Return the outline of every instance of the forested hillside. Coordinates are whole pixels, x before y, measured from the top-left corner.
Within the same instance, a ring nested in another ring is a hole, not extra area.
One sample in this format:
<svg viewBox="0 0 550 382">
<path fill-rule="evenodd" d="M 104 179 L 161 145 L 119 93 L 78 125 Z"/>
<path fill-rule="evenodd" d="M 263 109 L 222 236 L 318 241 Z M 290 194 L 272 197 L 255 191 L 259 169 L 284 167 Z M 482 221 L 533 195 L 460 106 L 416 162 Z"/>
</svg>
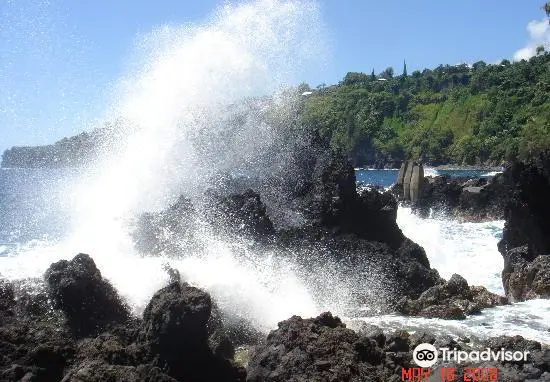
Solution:
<svg viewBox="0 0 550 382">
<path fill-rule="evenodd" d="M 331 140 L 333 147 L 343 150 L 359 165 L 389 165 L 404 158 L 419 159 L 431 164 L 497 164 L 516 157 L 524 158 L 541 149 L 550 146 L 550 55 L 541 47 L 534 58 L 512 63 L 506 60 L 492 66 L 481 61 L 470 65 L 442 65 L 432 70 L 428 69 L 408 74 L 405 65 L 402 75 L 394 76 L 393 69 L 388 67 L 382 74 L 348 73 L 338 86 L 319 87 L 306 97 L 302 111 L 302 120 L 309 128 L 316 129 Z M 310 90 L 304 85 L 301 90 Z"/>
<path fill-rule="evenodd" d="M 408 74 L 405 66 L 402 75 L 395 76 L 392 67 L 379 74 L 350 73 L 337 85 L 312 89 L 303 84 L 298 89 L 298 94 L 304 94 L 299 110 L 299 123 L 308 129 L 319 131 L 323 137 L 330 140 L 333 147 L 344 152 L 359 166 L 396 167 L 402 159 L 417 159 L 432 165 L 446 164 L 471 165 L 497 165 L 514 158 L 525 159 L 541 149 L 550 147 L 550 55 L 541 48 L 538 55 L 529 60 L 512 63 L 506 60 L 498 64 L 489 65 L 481 61 L 470 65 L 442 65 L 432 70 L 428 69 Z M 103 146 L 111 148 L 114 142 L 122 141 L 116 122 L 108 127 L 61 140 L 52 145 L 36 147 L 15 147 L 3 153 L 2 167 L 52 167 L 73 166 L 85 163 Z M 282 126 L 289 121 L 278 121 Z"/>
</svg>

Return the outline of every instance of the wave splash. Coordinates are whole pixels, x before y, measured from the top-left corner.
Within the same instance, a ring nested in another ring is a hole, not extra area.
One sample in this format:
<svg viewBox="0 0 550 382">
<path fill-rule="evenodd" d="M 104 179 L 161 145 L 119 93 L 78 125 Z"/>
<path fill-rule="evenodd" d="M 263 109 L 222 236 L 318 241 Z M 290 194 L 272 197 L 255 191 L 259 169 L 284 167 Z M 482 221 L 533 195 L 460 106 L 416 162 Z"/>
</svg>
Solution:
<svg viewBox="0 0 550 382">
<path fill-rule="evenodd" d="M 2 274 L 9 278 L 40 277 L 51 263 L 63 258 L 68 259 L 80 252 L 89 253 L 103 273 L 139 313 L 150 297 L 169 279 L 163 267 L 167 262 L 180 270 L 187 280 L 209 290 L 226 305 L 242 311 L 262 327 L 270 327 L 294 314 L 314 315 L 321 310 L 293 263 L 276 262 L 268 253 L 253 253 L 247 263 L 242 263 L 234 252 L 235 243 L 225 243 L 207 232 L 203 232 L 204 252 L 190 253 L 178 260 L 137 255 L 129 232 L 132 218 L 141 212 L 161 210 L 182 194 L 197 200 L 223 172 L 239 172 L 252 175 L 285 165 L 287 141 L 292 139 L 281 134 L 281 130 L 288 130 L 296 112 L 296 94 L 286 90 L 307 72 L 323 66 L 326 50 L 318 5 L 311 1 L 279 0 L 258 0 L 219 8 L 205 25 L 163 26 L 140 38 L 126 76 L 118 83 L 111 109 L 106 112 L 116 121 L 117 137 L 100 157 L 99 161 L 83 169 L 76 184 L 64 184 L 59 191 L 70 205 L 71 230 L 61 242 L 40 241 L 26 244 L 14 256 L 2 257 Z"/>
</svg>

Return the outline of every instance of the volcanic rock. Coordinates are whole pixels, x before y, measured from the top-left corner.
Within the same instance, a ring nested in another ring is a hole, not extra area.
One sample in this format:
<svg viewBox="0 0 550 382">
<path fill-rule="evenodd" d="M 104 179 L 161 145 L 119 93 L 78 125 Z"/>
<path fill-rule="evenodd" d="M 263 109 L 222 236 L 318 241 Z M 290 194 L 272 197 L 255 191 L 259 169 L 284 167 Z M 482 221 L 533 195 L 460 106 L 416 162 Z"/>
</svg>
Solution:
<svg viewBox="0 0 550 382">
<path fill-rule="evenodd" d="M 226 335 L 219 314 L 206 293 L 176 280 L 155 294 L 145 311 L 143 319 L 128 317 L 128 312 L 108 282 L 104 280 L 90 256 L 80 254 L 70 261 L 62 261 L 52 264 L 45 275 L 55 311 L 31 310 L 24 308 L 29 300 L 17 294 L 30 292 L 22 288 L 18 288 L 3 280 L 0 296 L 0 316 L 7 318 L 0 323 L 0 381 L 34 380 L 39 381 L 147 381 L 152 382 L 193 381 L 245 381 L 245 371 L 232 363 L 233 346 Z"/>
<path fill-rule="evenodd" d="M 55 308 L 63 311 L 67 317 L 69 325 L 76 335 L 86 335 L 103 330 L 110 324 L 124 322 L 129 316 L 129 311 L 110 283 L 102 277 L 100 272 L 89 255 L 79 254 L 70 261 L 62 260 L 51 265 L 44 275 L 49 288 L 49 294 Z"/>
<path fill-rule="evenodd" d="M 426 289 L 442 281 L 436 271 L 432 269 L 423 249 L 405 237 L 396 222 L 398 203 L 391 193 L 368 188 L 357 193 L 355 172 L 349 160 L 343 154 L 332 151 L 326 142 L 313 136 L 310 141 L 297 148 L 294 154 L 296 161 L 290 167 L 291 175 L 267 175 L 266 179 L 252 179 L 226 176 L 224 181 L 207 191 L 201 209 L 171 207 L 168 211 L 158 213 L 144 232 L 163 232 L 170 242 L 187 242 L 188 230 L 184 229 L 180 232 L 172 227 L 181 223 L 162 226 L 167 222 L 184 222 L 190 214 L 209 224 L 208 228 L 217 236 L 224 237 L 236 255 L 243 249 L 231 245 L 243 237 L 251 251 L 275 253 L 282 258 L 286 256 L 308 270 L 331 267 L 338 267 L 348 280 L 361 278 L 377 284 L 375 288 L 370 288 L 362 281 L 358 281 L 364 288 L 354 288 L 353 295 L 361 302 L 368 303 L 367 294 L 378 288 L 376 299 L 380 302 L 392 304 L 396 299 L 396 295 L 416 298 Z M 144 242 L 158 243 L 148 246 L 149 250 L 154 251 L 167 247 L 160 234 L 150 235 L 143 233 Z M 280 225 L 276 227 L 268 212 L 284 211 L 296 218 L 292 224 L 279 218 Z M 177 248 L 168 252 L 181 256 L 188 252 L 185 248 Z M 262 193 L 246 188 L 247 183 L 259 186 Z M 200 250 L 200 238 L 194 250 Z M 296 256 L 296 252 L 309 255 Z"/>
<path fill-rule="evenodd" d="M 506 293 L 512 301 L 522 301 L 527 299 L 540 298 L 550 298 L 550 256 L 546 255 L 539 255 L 530 262 L 531 255 L 527 245 L 511 249 L 504 253 L 505 266 L 502 275 L 503 284 Z"/>
<path fill-rule="evenodd" d="M 459 275 L 455 274 L 446 283 L 433 286 L 422 293 L 419 298 L 415 300 L 405 297 L 398 302 L 397 309 L 400 313 L 407 315 L 420 316 L 431 318 L 456 319 L 464 319 L 467 315 L 479 313 L 482 309 L 498 305 L 502 305 L 507 303 L 507 299 L 487 291 L 484 287 L 476 286 L 470 287 L 465 279 Z"/>
<path fill-rule="evenodd" d="M 330 313 L 325 313 L 314 319 L 305 319 L 295 316 L 280 323 L 278 329 L 270 333 L 265 344 L 257 346 L 254 350 L 248 365 L 248 374 L 247 381 L 353 381 L 383 381 L 383 376 L 377 368 L 383 361 L 383 351 L 377 347 L 376 342 L 365 337 L 361 337 L 356 333 L 346 327 L 337 317 L 333 317 Z"/>
<path fill-rule="evenodd" d="M 430 209 L 438 213 L 455 217 L 468 221 L 481 221 L 502 219 L 504 215 L 504 208 L 512 191 L 512 185 L 508 183 L 502 174 L 498 174 L 489 179 L 481 178 L 453 178 L 448 175 L 442 175 L 434 177 L 425 177 L 424 188 L 413 208 L 422 214 L 428 215 Z M 393 193 L 398 191 L 394 188 Z"/>
<path fill-rule="evenodd" d="M 241 194 L 231 194 L 227 196 L 221 195 L 212 189 L 206 192 L 209 199 L 207 214 L 207 219 L 216 230 L 231 235 L 252 236 L 257 238 L 274 234 L 275 232 L 274 226 L 266 212 L 266 206 L 262 201 L 259 194 L 250 189 L 248 189 Z"/>
<path fill-rule="evenodd" d="M 492 349 L 498 352 L 502 349 L 517 351 L 529 351 L 527 361 L 512 361 L 468 362 L 459 364 L 453 361 L 439 362 L 432 368 L 431 375 L 439 377 L 442 367 L 454 368 L 456 380 L 464 380 L 464 367 L 475 368 L 497 369 L 498 380 L 510 381 L 545 380 L 550 373 L 550 349 L 542 347 L 538 342 L 527 340 L 519 336 L 511 337 L 504 336 L 492 338 L 475 345 L 448 337 L 437 337 L 425 331 L 409 335 L 407 331 L 399 330 L 391 334 L 381 335 L 388 339 L 381 348 L 375 340 L 346 328 L 337 317 L 333 317 L 330 313 L 325 313 L 316 318 L 305 319 L 295 316 L 280 323 L 278 329 L 270 332 L 266 344 L 253 348 L 248 368 L 248 381 L 402 381 L 402 370 L 417 366 L 412 359 L 414 348 L 421 343 L 430 343 L 439 348 L 445 347 L 464 351 Z M 355 324 L 361 334 L 364 330 L 378 332 L 376 328 L 366 325 Z M 456 280 L 455 286 L 460 287 L 464 286 L 460 280 Z"/>
<path fill-rule="evenodd" d="M 6 280 L 0 279 L 0 325 L 6 320 L 12 317 L 14 314 L 13 308 L 15 307 L 15 293 L 13 284 Z"/>
<path fill-rule="evenodd" d="M 550 227 L 548 223 L 550 216 L 550 201 L 548 197 L 550 193 L 550 151 L 542 153 L 525 163 L 516 162 L 503 173 L 508 182 L 514 184 L 514 192 L 505 210 L 506 221 L 502 238 L 498 245 L 499 250 L 504 257 L 504 268 L 502 274 L 503 283 L 506 294 L 514 301 L 520 301 L 532 298 L 550 298 L 550 262 L 549 258 L 550 250 Z"/>
<path fill-rule="evenodd" d="M 209 295 L 198 289 L 183 283 L 172 283 L 155 294 L 144 311 L 143 322 L 139 338 L 147 347 L 152 354 L 158 355 L 160 364 L 165 365 L 169 369 L 169 374 L 178 380 L 191 381 L 235 381 L 244 380 L 245 371 L 235 366 L 228 360 L 223 357 L 225 350 L 215 354 L 209 346 L 209 333 L 208 324 L 212 309 L 212 303 Z"/>
<path fill-rule="evenodd" d="M 102 382 L 106 381 L 145 382 L 176 382 L 179 381 L 165 374 L 160 368 L 149 365 L 130 366 L 105 363 L 97 360 L 87 360 L 73 367 L 71 371 L 63 378 L 61 382 Z"/>
</svg>

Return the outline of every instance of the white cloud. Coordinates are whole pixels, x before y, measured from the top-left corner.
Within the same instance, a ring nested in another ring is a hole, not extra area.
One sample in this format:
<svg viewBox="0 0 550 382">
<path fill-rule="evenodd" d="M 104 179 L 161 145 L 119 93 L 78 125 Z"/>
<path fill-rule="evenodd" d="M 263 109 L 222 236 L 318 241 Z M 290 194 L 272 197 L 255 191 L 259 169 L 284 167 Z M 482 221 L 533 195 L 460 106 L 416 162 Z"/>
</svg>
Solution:
<svg viewBox="0 0 550 382">
<path fill-rule="evenodd" d="M 525 46 L 514 53 L 513 58 L 516 62 L 523 59 L 528 59 L 535 55 L 537 47 L 543 45 L 547 50 L 550 46 L 550 26 L 548 21 L 545 17 L 545 19 L 538 21 L 533 21 L 529 22 L 527 26 L 527 30 L 529 33 L 529 40 Z"/>
</svg>

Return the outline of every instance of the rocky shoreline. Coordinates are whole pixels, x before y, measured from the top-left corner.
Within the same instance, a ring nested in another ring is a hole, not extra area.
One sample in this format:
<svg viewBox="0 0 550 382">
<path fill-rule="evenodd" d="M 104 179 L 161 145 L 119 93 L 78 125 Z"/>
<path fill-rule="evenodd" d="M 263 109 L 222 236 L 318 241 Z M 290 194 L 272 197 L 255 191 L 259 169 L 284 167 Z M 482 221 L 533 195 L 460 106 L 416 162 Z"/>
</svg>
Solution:
<svg viewBox="0 0 550 382">
<path fill-rule="evenodd" d="M 489 178 L 452 177 L 448 175 L 424 176 L 423 164 L 409 161 L 402 165 L 396 182 L 391 190 L 395 197 L 403 203 L 410 206 L 418 213 L 424 216 L 428 216 L 434 212 L 440 215 L 466 221 L 476 222 L 494 220 L 503 220 L 505 215 L 505 207 L 512 197 L 516 185 L 508 178 L 506 170 Z"/>
<path fill-rule="evenodd" d="M 64 260 L 51 265 L 46 274 L 42 292 L 30 294 L 19 285 L 5 281 L 0 282 L 0 345 L 1 349 L 0 376 L 1 381 L 62 381 L 66 382 L 133 381 L 165 382 L 184 381 L 401 381 L 403 370 L 417 367 L 413 359 L 413 348 L 422 343 L 429 343 L 439 348 L 447 348 L 467 351 L 481 347 L 498 350 L 529 351 L 529 360 L 520 362 L 500 361 L 471 363 L 445 362 L 436 364 L 430 373 L 437 376 L 441 368 L 454 368 L 459 378 L 467 367 L 498 368 L 499 381 L 550 380 L 550 348 L 521 337 L 499 336 L 474 345 L 468 338 L 435 337 L 428 331 L 410 333 L 400 330 L 385 333 L 375 326 L 355 322 L 349 328 L 337 317 L 328 312 L 314 318 L 293 317 L 279 323 L 278 328 L 254 344 L 238 343 L 247 349 L 247 359 L 236 356 L 234 344 L 215 304 L 207 293 L 180 280 L 177 272 L 172 272 L 170 284 L 155 293 L 141 317 L 133 317 L 110 283 L 104 279 L 89 256 L 81 254 L 69 261 Z M 465 283 L 455 276 L 441 288 L 459 290 Z"/>
<path fill-rule="evenodd" d="M 33 280 L 35 288 L 29 289 L 24 282 L 0 281 L 0 380 L 12 381 L 323 381 L 399 381 L 404 368 L 417 367 L 412 360 L 413 350 L 420 342 L 467 349 L 470 345 L 466 339 L 460 343 L 448 338 L 436 338 L 428 331 L 411 335 L 407 332 L 383 333 L 380 329 L 360 325 L 352 330 L 327 311 L 316 318 L 290 317 L 266 337 L 247 322 L 230 320 L 207 293 L 186 283 L 175 269 L 167 268 L 171 282 L 154 294 L 141 317 L 135 317 L 88 255 L 80 254 L 73 259 L 52 264 L 41 280 Z M 284 181 L 269 179 L 263 181 L 280 190 L 277 202 L 299 217 L 299 224 L 284 224 L 284 219 L 274 222 L 270 214 L 272 199 L 255 192 L 248 180 L 230 179 L 207 191 L 200 203 L 183 197 L 164 211 L 142 215 L 137 221 L 133 234 L 137 249 L 146 254 L 177 257 L 188 249 L 200 250 L 200 238 L 195 234 L 198 223 L 206 224 L 220 238 L 245 237 L 254 246 L 273 249 L 280 256 L 293 256 L 306 250 L 309 255 L 296 258 L 306 269 L 327 261 L 349 277 L 358 275 L 355 303 L 405 315 L 458 320 L 491 307 L 529 298 L 549 298 L 550 282 L 548 268 L 549 237 L 545 223 L 550 214 L 550 204 L 545 198 L 550 188 L 550 154 L 544 154 L 529 163 L 513 165 L 485 185 L 467 185 L 445 178 L 423 188 L 425 205 L 416 204 L 419 211 L 438 201 L 463 209 L 465 187 L 482 187 L 476 203 L 469 204 L 472 211 L 492 211 L 501 208 L 507 224 L 499 248 L 505 260 L 503 279 L 506 297 L 496 295 L 479 286 L 470 286 L 459 274 L 445 281 L 430 264 L 423 249 L 403 234 L 396 223 L 398 202 L 393 193 L 374 190 L 357 191 L 354 169 L 345 157 L 330 151 L 324 143 L 314 137 L 297 153 L 310 159 L 296 161 L 295 176 Z M 482 346 L 531 351 L 528 361 L 492 363 L 505 381 L 550 380 L 550 350 L 539 343 L 518 337 L 501 336 L 488 341 Z M 384 280 L 391 293 L 372 293 L 368 279 Z M 235 346 L 245 346 L 248 350 L 246 368 L 235 362 Z M 465 365 L 437 364 L 434 373 L 443 366 L 461 368 Z"/>
</svg>

